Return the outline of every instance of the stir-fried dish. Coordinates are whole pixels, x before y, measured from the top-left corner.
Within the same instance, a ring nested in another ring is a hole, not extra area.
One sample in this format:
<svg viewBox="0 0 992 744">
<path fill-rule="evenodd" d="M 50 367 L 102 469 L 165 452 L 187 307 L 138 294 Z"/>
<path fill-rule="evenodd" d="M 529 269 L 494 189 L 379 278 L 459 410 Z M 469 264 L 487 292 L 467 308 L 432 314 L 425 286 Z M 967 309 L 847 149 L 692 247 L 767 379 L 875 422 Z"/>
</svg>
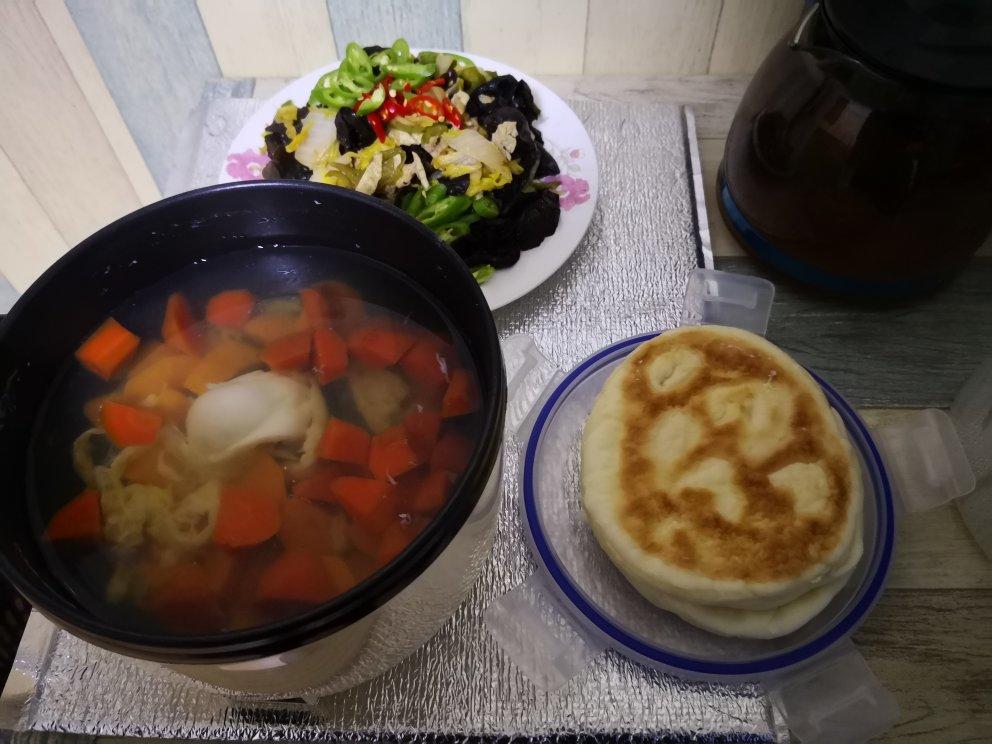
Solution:
<svg viewBox="0 0 992 744">
<path fill-rule="evenodd" d="M 543 138 L 534 121 L 541 115 L 526 81 L 480 69 L 468 58 L 450 53 L 422 52 L 414 55 L 402 38 L 388 48 L 349 44 L 341 66 L 320 78 L 304 107 L 287 100 L 265 131 L 265 143 L 270 161 L 262 173 L 269 178 L 307 179 L 352 189 L 392 201 L 431 228 L 463 257 L 481 283 L 496 270 L 516 264 L 521 251 L 536 247 L 557 229 L 560 214 L 559 199 L 552 186 L 538 179 L 559 173 L 558 165 L 544 147 Z"/>
<path fill-rule="evenodd" d="M 58 496 L 43 535 L 56 554 L 83 574 L 100 600 L 173 633 L 212 633 L 270 622 L 321 604 L 347 591 L 398 556 L 447 502 L 471 457 L 477 437 L 478 386 L 470 360 L 448 331 L 426 328 L 393 310 L 365 301 L 348 283 L 329 281 L 302 289 L 297 295 L 262 299 L 237 286 L 224 290 L 196 308 L 179 292 L 157 307 L 161 326 L 158 336 L 142 338 L 110 317 L 78 348 L 74 375 L 102 379 L 102 394 L 84 404 L 90 427 L 75 437 L 71 459 L 79 491 Z"/>
</svg>

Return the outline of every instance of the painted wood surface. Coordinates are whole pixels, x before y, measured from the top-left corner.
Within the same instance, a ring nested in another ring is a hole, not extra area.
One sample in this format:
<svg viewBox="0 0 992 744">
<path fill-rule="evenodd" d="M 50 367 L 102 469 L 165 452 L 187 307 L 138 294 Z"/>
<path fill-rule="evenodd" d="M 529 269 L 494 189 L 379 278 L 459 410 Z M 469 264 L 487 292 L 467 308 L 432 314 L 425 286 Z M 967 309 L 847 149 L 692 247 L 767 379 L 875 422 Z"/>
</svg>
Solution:
<svg viewBox="0 0 992 744">
<path fill-rule="evenodd" d="M 43 206 L 35 197 L 6 154 L 0 148 L 0 223 L 3 227 L 3 237 L 0 241 L 0 266 L 9 283 L 19 292 L 23 292 L 43 270 L 67 250 L 68 245 L 53 222 L 49 218 Z"/>
<path fill-rule="evenodd" d="M 502 61 L 519 69 L 538 74 L 577 74 L 582 72 L 586 42 L 588 1 L 584 0 L 503 0 L 496 2 L 489 0 L 462 0 L 462 21 L 465 49 Z"/>
<path fill-rule="evenodd" d="M 879 303 L 858 303 L 851 300 L 819 294 L 770 271 L 748 257 L 727 257 L 717 260 L 718 268 L 741 273 L 766 276 L 776 282 L 775 308 L 769 324 L 768 337 L 791 352 L 796 358 L 819 373 L 856 405 L 895 407 L 948 407 L 958 389 L 992 351 L 992 259 L 976 259 L 969 268 L 932 296 L 920 299 Z"/>
<path fill-rule="evenodd" d="M 139 199 L 104 132 L 36 7 L 30 0 L 0 3 L 0 131 L 4 134 L 0 146 L 22 181 L 67 245 L 71 245 L 95 229 L 139 205 Z M 23 277 L 39 271 L 39 266 L 32 264 L 11 268 L 11 276 Z M 49 254 L 50 242 L 37 249 L 28 248 L 25 255 L 32 259 Z"/>
<path fill-rule="evenodd" d="M 160 189 L 164 188 L 175 157 L 174 147 L 177 136 L 199 99 L 206 81 L 221 74 L 194 0 L 170 0 L 163 2 L 152 0 L 66 0 L 67 5 L 119 109 Z"/>
<path fill-rule="evenodd" d="M 707 72 L 722 3 L 718 0 L 590 0 L 584 73 L 591 75 L 614 74 L 698 74 Z"/>
<path fill-rule="evenodd" d="M 298 76 L 335 59 L 337 55 L 326 0 L 197 0 L 197 5 L 222 74 L 227 77 L 254 77 L 267 75 Z"/>
<path fill-rule="evenodd" d="M 988 744 L 992 730 L 992 590 L 897 590 L 885 592 L 863 626 L 854 635 L 854 641 L 875 674 L 898 701 L 903 716 L 894 728 L 872 742 L 909 742 L 916 744 Z"/>
<path fill-rule="evenodd" d="M 161 193 L 151 174 L 98 69 L 63 0 L 33 0 L 60 52 L 107 138 L 112 144 L 116 156 L 132 185 L 142 204 L 148 204 L 160 198 Z"/>
<path fill-rule="evenodd" d="M 793 0 L 723 0 L 715 37 L 709 61 L 708 70 L 710 74 L 741 74 L 755 71 L 776 42 L 796 25 L 800 17 L 801 5 Z"/>
<path fill-rule="evenodd" d="M 398 37 L 405 37 L 411 46 L 428 48 L 432 47 L 456 49 L 462 49 L 461 19 L 458 0 L 343 0 L 327 0 L 335 40 L 338 50 L 343 51 L 348 42 L 354 41 L 364 46 L 372 44 L 389 45 Z"/>
</svg>

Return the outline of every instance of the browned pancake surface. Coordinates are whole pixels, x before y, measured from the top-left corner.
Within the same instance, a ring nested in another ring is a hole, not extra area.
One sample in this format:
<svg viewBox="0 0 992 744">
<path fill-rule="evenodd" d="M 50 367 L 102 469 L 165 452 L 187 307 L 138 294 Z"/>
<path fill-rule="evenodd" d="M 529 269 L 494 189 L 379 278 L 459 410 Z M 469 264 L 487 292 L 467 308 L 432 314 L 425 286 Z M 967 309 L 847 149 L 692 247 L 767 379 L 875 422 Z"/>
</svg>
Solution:
<svg viewBox="0 0 992 744">
<path fill-rule="evenodd" d="M 618 511 L 622 526 L 645 552 L 658 556 L 670 564 L 712 579 L 763 582 L 792 578 L 824 560 L 836 549 L 845 525 L 852 494 L 850 454 L 841 443 L 829 410 L 809 392 L 810 383 L 764 350 L 738 340 L 700 329 L 664 335 L 634 351 L 621 386 L 623 393 L 620 484 L 623 497 Z M 782 405 L 767 416 L 773 427 L 775 411 L 788 410 L 786 432 L 780 445 L 765 453 L 759 438 L 756 452 L 742 448 L 752 390 L 764 396 L 771 389 Z M 660 470 L 650 442 L 659 418 L 678 408 L 698 424 L 699 438 L 683 453 Z M 772 484 L 769 476 L 795 463 L 814 463 L 825 476 L 825 492 L 813 514 L 796 508 L 795 493 Z M 671 485 L 691 476 L 690 470 L 707 461 L 714 467 L 727 463 L 732 473 L 736 518 L 730 518 L 715 505 L 719 495 L 707 488 Z M 652 363 L 678 347 L 702 355 L 704 362 L 690 379 L 667 392 L 651 381 Z M 727 396 L 727 409 L 742 412 L 736 420 L 725 420 L 706 396 Z"/>
</svg>

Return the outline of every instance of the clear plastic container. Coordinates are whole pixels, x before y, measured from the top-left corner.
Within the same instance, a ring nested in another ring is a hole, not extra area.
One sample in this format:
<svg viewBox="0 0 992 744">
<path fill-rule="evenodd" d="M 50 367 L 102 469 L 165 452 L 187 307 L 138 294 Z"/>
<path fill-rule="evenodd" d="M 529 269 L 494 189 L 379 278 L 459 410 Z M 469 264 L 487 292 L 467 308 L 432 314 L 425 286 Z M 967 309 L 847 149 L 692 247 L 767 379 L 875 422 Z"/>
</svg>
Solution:
<svg viewBox="0 0 992 744">
<path fill-rule="evenodd" d="M 802 741 L 864 741 L 891 726 L 900 715 L 893 697 L 880 686 L 848 638 L 879 598 L 889 569 L 898 514 L 904 507 L 892 486 L 895 479 L 908 508 L 922 509 L 968 493 L 976 482 L 952 419 L 940 411 L 925 411 L 879 433 L 886 452 L 850 405 L 826 382 L 810 371 L 842 421 L 861 466 L 864 483 L 863 557 L 845 586 L 813 620 L 787 636 L 769 640 L 730 638 L 709 633 L 648 602 L 628 582 L 600 548 L 582 513 L 580 477 L 580 444 L 586 417 L 609 374 L 639 345 L 657 335 L 652 333 L 621 341 L 594 354 L 565 375 L 558 371 L 528 337 L 518 336 L 503 343 L 510 385 L 520 405 L 507 413 L 520 441 L 520 506 L 522 523 L 539 569 L 528 581 L 493 604 L 487 612 L 487 626 L 510 657 L 540 688 L 556 689 L 578 674 L 604 649 L 610 648 L 648 666 L 679 676 L 729 682 L 760 681 Z M 766 280 L 700 269 L 690 278 L 682 324 L 721 323 L 763 333 L 775 291 Z M 985 404 L 992 404 L 992 376 L 988 380 Z"/>
</svg>

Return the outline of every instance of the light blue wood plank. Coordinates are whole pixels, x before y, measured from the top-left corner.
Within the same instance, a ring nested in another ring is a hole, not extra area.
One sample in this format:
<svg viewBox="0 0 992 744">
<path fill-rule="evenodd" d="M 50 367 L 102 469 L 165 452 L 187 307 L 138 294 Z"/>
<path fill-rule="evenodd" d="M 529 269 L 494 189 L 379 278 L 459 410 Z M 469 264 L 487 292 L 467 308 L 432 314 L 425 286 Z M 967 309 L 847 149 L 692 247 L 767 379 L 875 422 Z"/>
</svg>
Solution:
<svg viewBox="0 0 992 744">
<path fill-rule="evenodd" d="M 207 80 L 220 77 L 220 71 L 194 0 L 65 0 L 70 12 L 158 186 L 164 188 L 175 158 L 174 145 L 191 111 L 198 102 Z"/>
<path fill-rule="evenodd" d="M 404 37 L 413 47 L 462 49 L 462 36 L 459 0 L 327 0 L 335 42 L 339 54 L 343 54 L 347 43 L 354 41 L 364 46 L 374 44 L 387 46 L 399 37 Z"/>
</svg>

